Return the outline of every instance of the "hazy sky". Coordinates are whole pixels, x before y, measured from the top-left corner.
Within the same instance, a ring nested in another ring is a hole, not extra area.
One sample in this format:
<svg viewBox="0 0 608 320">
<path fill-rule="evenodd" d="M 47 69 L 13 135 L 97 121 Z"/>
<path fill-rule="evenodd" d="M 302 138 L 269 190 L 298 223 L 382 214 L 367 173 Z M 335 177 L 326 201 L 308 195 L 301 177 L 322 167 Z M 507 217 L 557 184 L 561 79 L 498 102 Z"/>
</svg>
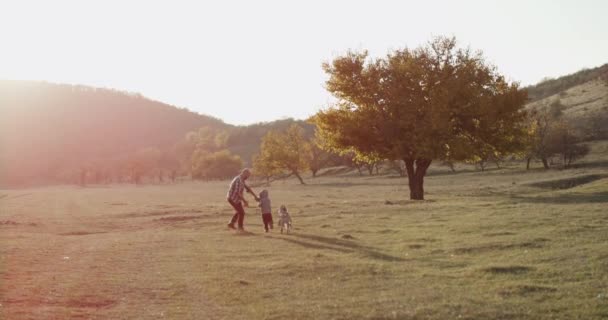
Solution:
<svg viewBox="0 0 608 320">
<path fill-rule="evenodd" d="M 326 77 L 319 66 L 350 49 L 368 49 L 373 56 L 385 55 L 388 50 L 421 45 L 435 35 L 455 35 L 462 45 L 483 50 L 486 57 L 511 80 L 532 84 L 547 76 L 553 77 L 573 72 L 585 67 L 594 67 L 608 62 L 608 1 L 599 0 L 547 1 L 302 1 L 85 1 L 0 1 L 0 79 L 39 80 L 106 87 L 141 93 L 150 98 L 217 117 L 234 124 L 246 124 L 286 117 L 305 118 L 326 105 L 331 98 L 323 88 Z"/>
</svg>

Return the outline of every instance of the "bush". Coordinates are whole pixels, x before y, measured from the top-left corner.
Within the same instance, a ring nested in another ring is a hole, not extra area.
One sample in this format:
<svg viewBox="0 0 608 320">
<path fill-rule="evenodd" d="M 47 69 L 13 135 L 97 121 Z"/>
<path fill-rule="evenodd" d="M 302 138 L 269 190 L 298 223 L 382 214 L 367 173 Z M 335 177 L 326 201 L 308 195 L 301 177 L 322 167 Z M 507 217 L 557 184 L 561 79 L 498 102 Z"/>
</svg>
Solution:
<svg viewBox="0 0 608 320">
<path fill-rule="evenodd" d="M 567 108 L 562 104 L 560 99 L 557 99 L 552 102 L 549 107 L 549 112 L 551 116 L 555 119 L 559 118 L 563 115 L 563 111 Z"/>
</svg>

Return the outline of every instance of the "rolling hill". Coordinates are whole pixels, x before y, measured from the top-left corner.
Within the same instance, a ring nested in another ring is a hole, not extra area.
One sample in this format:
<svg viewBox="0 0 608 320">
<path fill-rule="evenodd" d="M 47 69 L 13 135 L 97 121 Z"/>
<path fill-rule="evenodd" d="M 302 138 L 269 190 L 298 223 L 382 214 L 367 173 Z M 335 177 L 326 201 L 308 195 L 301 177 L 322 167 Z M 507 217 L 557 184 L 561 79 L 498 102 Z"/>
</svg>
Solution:
<svg viewBox="0 0 608 320">
<path fill-rule="evenodd" d="M 162 150 L 167 149 L 184 137 L 186 133 L 204 126 L 220 129 L 232 127 L 213 117 L 202 115 L 133 94 L 107 89 L 39 82 L 19 81 L 0 81 L 0 183 L 16 184 L 34 182 L 41 183 L 51 180 L 61 171 L 78 166 L 89 161 L 106 161 L 131 153 L 136 150 L 149 147 L 155 147 Z"/>
<path fill-rule="evenodd" d="M 549 79 L 542 81 L 535 85 L 529 86 L 525 88 L 528 92 L 528 95 L 531 101 L 536 101 L 558 94 L 571 88 L 591 82 L 592 82 L 600 78 L 604 78 L 604 80 L 608 80 L 608 64 L 603 65 L 595 68 L 587 69 L 583 69 L 577 72 L 554 79 Z"/>
<path fill-rule="evenodd" d="M 588 117 L 600 112 L 608 113 L 608 86 L 605 82 L 595 79 L 577 85 L 535 101 L 528 104 L 527 107 L 531 109 L 541 109 L 546 108 L 556 101 L 559 101 L 563 107 L 562 112 L 566 118 L 574 119 Z"/>
</svg>

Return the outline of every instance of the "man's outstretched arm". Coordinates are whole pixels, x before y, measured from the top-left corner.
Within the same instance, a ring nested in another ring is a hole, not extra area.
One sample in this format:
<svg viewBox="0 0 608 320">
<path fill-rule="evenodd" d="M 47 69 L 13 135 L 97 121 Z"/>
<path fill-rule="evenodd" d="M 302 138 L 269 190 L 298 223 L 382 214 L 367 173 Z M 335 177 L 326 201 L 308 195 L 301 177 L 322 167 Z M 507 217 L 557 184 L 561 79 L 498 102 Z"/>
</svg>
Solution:
<svg viewBox="0 0 608 320">
<path fill-rule="evenodd" d="M 244 187 L 247 191 L 249 193 L 253 196 L 256 201 L 259 201 L 259 199 L 257 195 L 255 193 L 250 187 L 245 184 L 244 183 Z"/>
</svg>

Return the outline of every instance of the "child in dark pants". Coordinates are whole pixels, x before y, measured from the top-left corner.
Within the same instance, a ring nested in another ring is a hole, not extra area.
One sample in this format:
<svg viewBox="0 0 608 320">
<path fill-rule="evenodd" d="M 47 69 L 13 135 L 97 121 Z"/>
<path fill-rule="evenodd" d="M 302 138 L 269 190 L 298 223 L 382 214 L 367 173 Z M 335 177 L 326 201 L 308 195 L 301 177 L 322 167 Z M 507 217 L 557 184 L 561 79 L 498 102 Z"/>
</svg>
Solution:
<svg viewBox="0 0 608 320">
<path fill-rule="evenodd" d="M 273 228 L 273 224 L 271 206 L 271 202 L 268 195 L 268 190 L 264 190 L 260 193 L 259 197 L 260 201 L 259 207 L 260 206 L 262 214 L 262 218 L 264 226 L 265 232 L 269 232 L 270 231 L 268 230 Z"/>
</svg>

